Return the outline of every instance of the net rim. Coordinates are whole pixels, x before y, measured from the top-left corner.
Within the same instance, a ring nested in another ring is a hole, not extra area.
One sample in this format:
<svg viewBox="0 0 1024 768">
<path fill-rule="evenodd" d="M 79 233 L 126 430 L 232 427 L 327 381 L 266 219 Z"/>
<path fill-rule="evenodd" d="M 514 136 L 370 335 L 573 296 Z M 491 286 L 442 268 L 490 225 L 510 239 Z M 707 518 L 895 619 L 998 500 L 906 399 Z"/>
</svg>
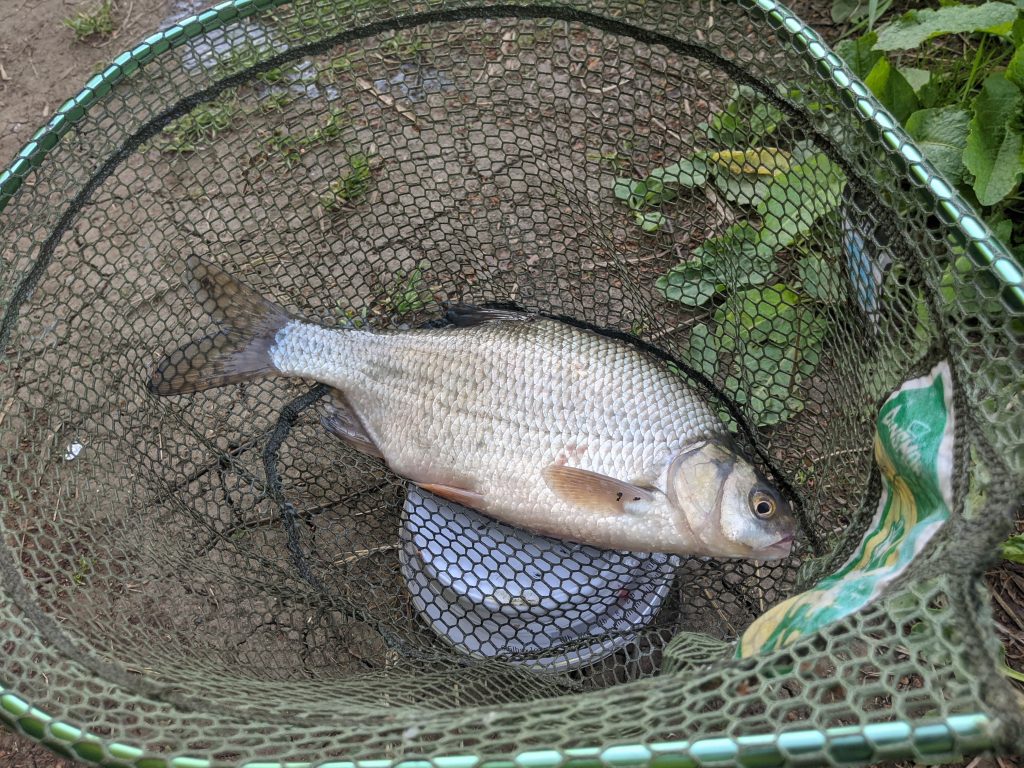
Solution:
<svg viewBox="0 0 1024 768">
<path fill-rule="evenodd" d="M 657 763 L 660 768 L 695 768 L 710 762 L 721 766 L 759 764 L 783 765 L 824 754 L 839 762 L 863 762 L 921 756 L 936 760 L 980 753 L 994 748 L 995 723 L 984 713 L 971 713 L 912 724 L 904 721 L 739 736 L 678 741 L 575 748 L 564 751 L 533 749 L 502 757 L 484 759 L 472 754 L 406 759 L 299 761 L 246 761 L 246 768 L 441 768 L 506 768 L 511 763 L 519 768 L 559 768 L 569 761 L 577 768 L 630 768 Z M 138 746 L 107 740 L 50 715 L 0 686 L 0 720 L 35 739 L 97 765 L 122 766 L 125 762 L 141 768 L 215 768 L 221 761 L 187 756 L 167 757 L 151 753 Z"/>
<path fill-rule="evenodd" d="M 854 761 L 977 753 L 994 748 L 996 723 L 979 711 L 916 724 L 906 721 L 719 738 L 559 750 L 530 750 L 487 761 L 473 755 L 445 755 L 429 759 L 337 761 L 322 764 L 335 768 L 505 768 L 510 760 L 524 768 L 555 768 L 570 759 L 578 765 L 629 766 L 658 762 L 667 766 L 695 766 L 707 761 L 738 765 L 754 757 L 788 763 L 795 758 L 827 753 L 835 760 Z M 906 173 L 930 193 L 944 224 L 961 239 L 967 253 L 978 267 L 990 269 L 1009 287 L 1011 295 L 1024 307 L 1024 269 L 973 210 L 939 174 L 895 120 L 812 28 L 775 0 L 734 0 L 738 6 L 770 23 L 778 35 L 805 56 L 845 96 L 863 121 L 878 130 L 880 143 L 900 156 Z M 260 12 L 289 5 L 293 0 L 227 0 L 152 35 L 118 56 L 104 70 L 87 81 L 80 92 L 60 106 L 52 118 L 31 137 L 0 176 L 0 215 L 22 187 L 23 183 L 71 129 L 119 83 L 149 61 L 200 36 Z M 208 758 L 163 756 L 141 747 L 104 738 L 56 717 L 21 697 L 0 679 L 0 720 L 15 730 L 87 762 L 101 765 L 126 763 L 147 768 L 212 768 L 218 761 Z M 246 763 L 251 768 L 280 768 L 285 763 L 273 761 Z M 313 762 L 288 763 L 289 768 L 312 766 Z M 494 6 L 478 5 L 477 10 L 494 12 Z"/>
</svg>

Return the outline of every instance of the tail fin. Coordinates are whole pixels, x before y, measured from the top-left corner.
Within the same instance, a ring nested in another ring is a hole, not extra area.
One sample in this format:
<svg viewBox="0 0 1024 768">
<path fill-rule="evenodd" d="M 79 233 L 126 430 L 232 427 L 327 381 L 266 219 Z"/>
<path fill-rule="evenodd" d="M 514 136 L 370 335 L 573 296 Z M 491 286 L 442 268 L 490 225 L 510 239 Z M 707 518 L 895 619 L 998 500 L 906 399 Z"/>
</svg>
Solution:
<svg viewBox="0 0 1024 768">
<path fill-rule="evenodd" d="M 188 259 L 187 284 L 201 306 L 221 328 L 219 332 L 194 341 L 171 353 L 158 363 L 150 378 L 149 390 L 158 395 L 184 394 L 240 382 L 277 371 L 269 357 L 269 350 L 278 331 L 293 318 L 284 309 L 264 298 L 217 267 L 196 257 Z"/>
</svg>

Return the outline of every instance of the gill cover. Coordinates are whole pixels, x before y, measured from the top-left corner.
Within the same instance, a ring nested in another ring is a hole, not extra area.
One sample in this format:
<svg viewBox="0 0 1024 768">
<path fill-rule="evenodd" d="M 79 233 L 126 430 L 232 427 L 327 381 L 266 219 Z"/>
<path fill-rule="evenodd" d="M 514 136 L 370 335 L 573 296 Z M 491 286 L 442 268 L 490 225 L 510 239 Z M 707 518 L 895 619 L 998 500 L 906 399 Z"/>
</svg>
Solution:
<svg viewBox="0 0 1024 768">
<path fill-rule="evenodd" d="M 717 556 L 772 559 L 788 555 L 795 529 L 795 521 L 786 502 L 770 482 L 749 462 L 740 455 L 727 437 L 696 442 L 679 453 L 670 464 L 667 482 L 669 499 L 679 516 L 678 524 L 704 545 L 705 550 Z"/>
</svg>

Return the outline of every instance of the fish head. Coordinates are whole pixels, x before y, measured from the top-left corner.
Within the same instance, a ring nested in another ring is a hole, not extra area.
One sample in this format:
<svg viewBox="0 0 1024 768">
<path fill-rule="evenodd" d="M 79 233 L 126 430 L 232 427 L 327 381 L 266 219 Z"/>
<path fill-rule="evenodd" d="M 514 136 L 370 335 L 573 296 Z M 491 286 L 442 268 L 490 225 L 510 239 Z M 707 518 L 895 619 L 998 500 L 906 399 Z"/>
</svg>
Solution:
<svg viewBox="0 0 1024 768">
<path fill-rule="evenodd" d="M 727 439 L 712 439 L 695 444 L 678 453 L 670 465 L 667 481 L 667 494 L 682 534 L 689 534 L 698 542 L 702 553 L 711 556 L 769 560 L 789 556 L 797 526 L 789 504 L 757 468 L 739 454 Z"/>
</svg>

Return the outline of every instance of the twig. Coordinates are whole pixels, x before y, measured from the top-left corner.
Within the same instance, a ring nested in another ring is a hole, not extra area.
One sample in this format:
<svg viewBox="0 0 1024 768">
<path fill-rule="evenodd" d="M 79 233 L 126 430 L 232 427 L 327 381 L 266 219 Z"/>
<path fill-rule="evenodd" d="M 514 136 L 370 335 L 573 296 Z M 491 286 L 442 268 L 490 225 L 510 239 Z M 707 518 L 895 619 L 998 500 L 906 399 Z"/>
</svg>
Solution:
<svg viewBox="0 0 1024 768">
<path fill-rule="evenodd" d="M 652 335 L 649 340 L 652 342 L 657 341 L 671 335 L 696 322 L 700 319 L 700 315 L 695 315 L 667 329 L 658 332 Z"/>
<path fill-rule="evenodd" d="M 2 410 L 0 410 L 0 426 L 13 406 L 14 401 L 13 397 L 7 399 L 7 401 Z"/>
<path fill-rule="evenodd" d="M 722 610 L 720 606 L 720 602 L 712 593 L 709 589 L 705 589 L 704 594 L 714 607 L 719 616 L 725 623 L 731 634 L 735 635 L 737 632 L 732 623 Z"/>
<path fill-rule="evenodd" d="M 815 463 L 835 458 L 846 455 L 868 452 L 873 450 L 873 446 L 864 446 L 860 447 L 838 450 L 820 457 L 814 460 Z"/>
<path fill-rule="evenodd" d="M 990 590 L 993 596 L 1013 622 L 1017 625 L 1018 629 L 1024 632 L 1024 624 L 1019 617 L 1015 614 L 1013 610 L 1003 599 L 997 591 L 995 589 Z"/>
<path fill-rule="evenodd" d="M 360 560 L 366 557 L 380 552 L 396 550 L 400 547 L 395 542 L 394 544 L 382 545 L 373 548 L 357 550 L 351 554 L 333 561 L 332 565 L 341 565 L 346 564 Z"/>
</svg>

